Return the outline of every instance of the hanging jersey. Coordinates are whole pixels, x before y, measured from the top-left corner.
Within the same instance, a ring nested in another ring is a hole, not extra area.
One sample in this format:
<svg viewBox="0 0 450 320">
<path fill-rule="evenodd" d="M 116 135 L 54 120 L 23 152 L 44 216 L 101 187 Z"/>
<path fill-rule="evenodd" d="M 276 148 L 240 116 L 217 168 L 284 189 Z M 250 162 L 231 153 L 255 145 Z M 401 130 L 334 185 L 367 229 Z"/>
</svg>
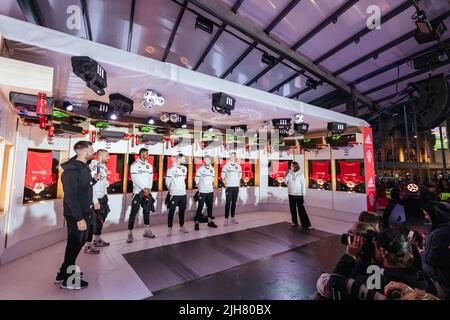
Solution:
<svg viewBox="0 0 450 320">
<path fill-rule="evenodd" d="M 131 177 L 133 184 L 133 194 L 137 194 L 141 192 L 145 188 L 151 189 L 153 182 L 153 168 L 151 164 L 138 159 L 131 164 L 130 171 Z"/>
<path fill-rule="evenodd" d="M 209 193 L 213 192 L 213 185 L 215 177 L 215 172 L 214 167 L 210 165 L 209 167 L 202 165 L 196 172 L 195 178 L 195 182 L 197 186 L 200 193 Z"/>
<path fill-rule="evenodd" d="M 182 165 L 179 166 L 175 164 L 168 169 L 166 177 L 166 185 L 169 190 L 171 196 L 179 196 L 186 195 L 186 185 L 185 181 L 187 173 L 187 168 Z"/>
</svg>

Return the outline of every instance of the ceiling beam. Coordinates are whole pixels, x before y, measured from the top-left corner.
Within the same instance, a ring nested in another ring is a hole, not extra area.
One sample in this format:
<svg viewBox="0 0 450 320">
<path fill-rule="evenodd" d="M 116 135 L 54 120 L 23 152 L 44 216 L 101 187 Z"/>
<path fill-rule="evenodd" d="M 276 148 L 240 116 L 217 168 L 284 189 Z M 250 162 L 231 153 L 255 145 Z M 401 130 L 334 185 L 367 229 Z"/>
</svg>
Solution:
<svg viewBox="0 0 450 320">
<path fill-rule="evenodd" d="M 162 62 L 165 62 L 170 52 L 171 47 L 177 32 L 183 16 L 187 6 L 188 2 L 188 0 L 184 0 L 183 4 L 179 11 L 178 15 L 171 33 L 167 44 L 162 58 Z"/>
<path fill-rule="evenodd" d="M 369 53 L 347 65 L 334 72 L 333 75 L 337 76 L 350 70 L 368 60 L 376 57 L 388 50 L 414 37 L 415 33 L 416 33 L 416 29 L 414 29 L 384 45 L 381 47 Z M 441 21 L 447 18 L 450 14 L 450 10 L 432 20 L 432 23 L 435 23 L 437 21 Z"/>
<path fill-rule="evenodd" d="M 286 84 L 290 82 L 300 76 L 300 73 L 295 72 L 294 74 L 293 74 L 289 77 L 280 83 L 269 90 L 270 93 L 272 93 L 279 90 L 281 88 Z"/>
<path fill-rule="evenodd" d="M 287 97 L 291 99 L 295 99 L 299 96 L 308 91 L 309 91 L 310 88 L 304 88 L 295 93 L 289 96 Z"/>
<path fill-rule="evenodd" d="M 283 18 L 287 16 L 295 7 L 301 0 L 291 0 L 287 6 L 279 13 L 263 31 L 264 33 L 269 34 Z M 258 41 L 254 41 L 253 44 L 246 49 L 230 66 L 219 78 L 224 79 L 236 68 L 236 66 L 242 62 L 258 43 Z"/>
<path fill-rule="evenodd" d="M 85 27 L 87 39 L 91 41 L 93 40 L 91 26 L 90 20 L 87 3 L 86 4 L 86 0 L 81 0 L 81 7 L 82 13 L 84 20 Z"/>
<path fill-rule="evenodd" d="M 413 60 L 413 59 L 426 53 L 431 52 L 440 48 L 443 46 L 450 44 L 450 37 L 440 43 L 432 46 L 401 59 L 394 62 L 390 64 L 380 68 L 355 80 L 350 83 L 352 85 L 356 85 L 363 82 L 375 77 L 388 71 L 398 67 Z"/>
<path fill-rule="evenodd" d="M 402 82 L 418 76 L 431 71 L 429 67 L 425 68 L 423 68 L 394 80 L 388 82 L 368 90 L 363 93 L 368 95 L 373 93 L 384 89 Z M 450 59 L 446 59 L 446 60 L 441 62 L 432 68 L 432 69 L 436 69 L 446 65 L 450 63 Z"/>
<path fill-rule="evenodd" d="M 132 0 L 131 4 L 130 13 L 130 19 L 128 36 L 127 47 L 127 51 L 130 52 L 131 48 L 134 21 L 135 9 L 136 0 Z"/>
<path fill-rule="evenodd" d="M 355 42 L 373 30 L 365 27 L 354 35 L 327 52 L 314 61 L 316 64 L 320 64 L 322 62 L 340 51 L 349 45 Z M 408 0 L 403 3 L 386 14 L 381 16 L 381 26 L 387 22 L 407 9 L 413 5 L 412 0 Z"/>
<path fill-rule="evenodd" d="M 197 71 L 200 66 L 219 38 L 225 29 L 227 25 L 226 23 L 222 23 L 221 25 L 215 34 L 213 38 L 212 38 L 196 63 L 193 68 L 194 71 Z M 231 10 L 232 12 L 237 13 L 238 10 L 242 4 L 244 0 L 237 0 L 233 6 Z"/>
<path fill-rule="evenodd" d="M 311 39 L 341 15 L 344 13 L 360 0 L 350 0 L 345 3 L 329 16 L 320 23 L 307 34 L 295 43 L 291 48 L 292 50 L 296 50 L 302 45 Z M 250 85 L 261 77 L 262 77 L 266 72 L 258 74 L 259 77 L 253 80 Z M 275 64 L 279 63 L 282 59 L 280 58 Z M 273 67 L 266 71 L 270 71 Z M 302 74 L 305 72 L 303 71 L 300 73 Z"/>
<path fill-rule="evenodd" d="M 220 0 L 190 0 L 191 3 L 204 10 L 231 26 L 256 42 L 261 44 L 281 57 L 291 62 L 338 89 L 351 95 L 353 93 L 358 100 L 368 105 L 374 104 L 369 98 L 354 90 L 343 81 L 337 78 L 324 69 L 314 64 L 312 60 L 300 53 L 293 50 L 286 44 L 275 40 L 270 37 L 249 19 L 236 15 L 229 10 Z"/>
<path fill-rule="evenodd" d="M 17 0 L 17 2 L 26 20 L 31 23 L 41 26 L 45 26 L 45 23 L 41 12 L 36 0 Z"/>
</svg>

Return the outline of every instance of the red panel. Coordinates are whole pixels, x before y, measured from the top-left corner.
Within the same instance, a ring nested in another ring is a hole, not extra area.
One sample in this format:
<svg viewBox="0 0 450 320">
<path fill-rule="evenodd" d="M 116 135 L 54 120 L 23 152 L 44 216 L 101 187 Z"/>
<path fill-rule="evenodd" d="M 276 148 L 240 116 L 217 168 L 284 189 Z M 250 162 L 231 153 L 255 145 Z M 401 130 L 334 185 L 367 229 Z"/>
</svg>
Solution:
<svg viewBox="0 0 450 320">
<path fill-rule="evenodd" d="M 53 155 L 51 151 L 47 152 L 36 152 L 28 150 L 27 153 L 27 164 L 25 180 L 25 186 L 30 189 L 34 190 L 35 193 L 38 193 L 37 190 L 41 191 L 45 188 L 51 186 L 57 182 L 57 175 L 52 173 Z"/>
<path fill-rule="evenodd" d="M 375 174 L 374 162 L 373 145 L 373 140 L 372 129 L 367 127 L 363 127 L 364 149 L 364 157 L 365 179 L 367 199 L 367 207 L 369 211 L 376 211 L 376 197 Z"/>
</svg>

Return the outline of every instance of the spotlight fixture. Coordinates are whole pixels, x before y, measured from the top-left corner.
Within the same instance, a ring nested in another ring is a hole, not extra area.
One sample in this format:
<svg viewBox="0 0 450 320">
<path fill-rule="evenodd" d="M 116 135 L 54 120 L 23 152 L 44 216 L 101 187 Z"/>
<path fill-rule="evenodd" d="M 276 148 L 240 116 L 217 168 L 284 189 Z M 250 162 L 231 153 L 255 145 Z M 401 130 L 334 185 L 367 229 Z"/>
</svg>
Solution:
<svg viewBox="0 0 450 320">
<path fill-rule="evenodd" d="M 175 113 L 172 113 L 172 115 L 171 113 L 169 117 L 170 121 L 170 122 L 175 123 L 177 123 L 179 120 L 179 115 Z"/>
<path fill-rule="evenodd" d="M 306 82 L 306 86 L 310 88 L 315 90 L 317 87 L 319 83 L 319 82 L 313 79 L 309 78 Z"/>
<path fill-rule="evenodd" d="M 71 58 L 73 73 L 85 81 L 87 86 L 102 97 L 105 93 L 104 89 L 107 87 L 107 79 L 106 72 L 100 64 L 94 60 L 89 57 L 85 56 L 75 56 Z"/>
<path fill-rule="evenodd" d="M 141 99 L 141 103 L 142 107 L 146 109 L 150 108 L 154 106 L 163 106 L 165 102 L 165 99 L 158 93 L 155 90 L 149 89 L 144 92 L 143 98 Z"/>
<path fill-rule="evenodd" d="M 355 40 L 355 44 L 358 44 L 360 42 L 360 38 L 356 38 Z"/>
<path fill-rule="evenodd" d="M 287 131 L 287 134 L 291 136 L 291 134 L 292 136 L 295 132 L 294 128 L 290 127 Z"/>
<path fill-rule="evenodd" d="M 119 114 L 127 114 L 125 113 L 131 114 L 133 110 L 133 100 L 130 99 L 118 93 L 114 93 L 109 95 L 110 103 L 109 103 L 111 108 Z"/>
<path fill-rule="evenodd" d="M 74 108 L 72 104 L 73 103 L 71 103 L 67 101 L 66 101 L 64 102 L 63 103 L 63 107 L 66 111 L 71 112 L 72 112 Z"/>
<path fill-rule="evenodd" d="M 113 111 L 114 112 L 110 113 L 109 118 L 111 120 L 116 120 L 118 119 L 118 115 L 117 112 Z"/>
<path fill-rule="evenodd" d="M 300 113 L 298 114 L 296 114 L 294 118 L 295 125 L 296 124 L 298 124 L 303 123 L 304 119 L 304 115 Z"/>
<path fill-rule="evenodd" d="M 335 122 L 329 122 L 327 125 L 327 129 L 333 134 L 340 134 L 344 133 L 346 129 L 346 125 L 345 123 Z"/>
<path fill-rule="evenodd" d="M 237 133 L 245 133 L 247 130 L 247 125 L 235 125 L 237 126 L 233 126 L 229 127 L 234 131 L 235 135 Z"/>
<path fill-rule="evenodd" d="M 100 102 L 102 101 L 89 100 L 88 102 L 88 106 L 87 110 L 90 116 L 95 117 L 101 117 L 105 118 L 108 113 L 109 111 L 110 113 L 110 107 L 108 103 Z"/>
<path fill-rule="evenodd" d="M 213 131 L 213 127 L 210 125 L 208 125 L 207 128 L 208 131 L 211 132 Z"/>
<path fill-rule="evenodd" d="M 170 118 L 170 114 L 168 113 L 163 113 L 160 118 L 160 120 L 164 123 L 165 123 L 169 122 Z"/>
<path fill-rule="evenodd" d="M 294 129 L 297 133 L 301 134 L 305 134 L 307 133 L 309 128 L 309 124 L 307 123 L 298 123 L 294 124 Z"/>
<path fill-rule="evenodd" d="M 291 119 L 289 118 L 277 118 L 272 120 L 272 124 L 274 128 L 289 128 L 291 124 Z"/>
<path fill-rule="evenodd" d="M 172 123 L 174 123 L 174 126 L 178 128 L 186 128 L 187 126 L 187 120 L 186 116 L 182 115 L 171 114 L 170 116 L 171 118 L 175 119 L 174 115 L 178 116 L 177 117 L 177 121 L 172 121 L 172 119 L 171 120 Z"/>
<path fill-rule="evenodd" d="M 273 66 L 275 63 L 275 57 L 272 56 L 267 53 L 263 53 L 263 54 L 261 59 L 262 63 L 268 64 L 266 65 Z"/>
<path fill-rule="evenodd" d="M 264 129 L 270 129 L 270 125 L 271 127 L 270 122 L 271 121 L 264 121 L 262 127 Z"/>
<path fill-rule="evenodd" d="M 156 121 L 152 118 L 149 118 L 147 122 L 148 124 L 153 125 L 155 122 Z"/>
<path fill-rule="evenodd" d="M 231 110 L 234 110 L 236 101 L 236 99 L 230 96 L 225 94 L 225 93 L 220 92 L 218 93 L 214 93 L 212 96 L 212 110 L 213 112 L 217 112 L 221 114 L 224 114 L 231 115 Z"/>
<path fill-rule="evenodd" d="M 214 33 L 213 32 L 213 25 L 214 25 L 212 21 L 206 18 L 201 16 L 197 16 L 195 24 L 195 28 L 198 28 L 210 34 Z"/>
<path fill-rule="evenodd" d="M 336 18 L 333 18 L 332 23 L 335 24 L 338 22 L 338 17 L 334 17 Z"/>
</svg>

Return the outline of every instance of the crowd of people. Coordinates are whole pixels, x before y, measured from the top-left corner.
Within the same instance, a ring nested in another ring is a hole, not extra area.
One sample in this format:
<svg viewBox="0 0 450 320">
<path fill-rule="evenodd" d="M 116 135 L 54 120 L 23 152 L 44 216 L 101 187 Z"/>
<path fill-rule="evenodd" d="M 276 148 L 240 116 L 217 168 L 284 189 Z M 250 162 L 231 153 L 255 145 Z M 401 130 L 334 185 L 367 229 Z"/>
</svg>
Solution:
<svg viewBox="0 0 450 320">
<path fill-rule="evenodd" d="M 383 213 L 369 212 L 365 211 L 360 214 L 358 220 L 347 233 L 342 236 L 342 241 L 347 250 L 331 273 L 322 273 L 317 282 L 317 288 L 321 297 L 339 300 L 383 300 L 387 299 L 422 300 L 450 299 L 450 204 L 442 198 L 442 193 L 449 191 L 448 181 L 443 180 L 438 184 L 430 182 L 419 185 L 411 182 L 387 183 L 382 181 L 378 183 L 378 191 L 379 201 L 389 191 L 390 195 Z"/>
</svg>

